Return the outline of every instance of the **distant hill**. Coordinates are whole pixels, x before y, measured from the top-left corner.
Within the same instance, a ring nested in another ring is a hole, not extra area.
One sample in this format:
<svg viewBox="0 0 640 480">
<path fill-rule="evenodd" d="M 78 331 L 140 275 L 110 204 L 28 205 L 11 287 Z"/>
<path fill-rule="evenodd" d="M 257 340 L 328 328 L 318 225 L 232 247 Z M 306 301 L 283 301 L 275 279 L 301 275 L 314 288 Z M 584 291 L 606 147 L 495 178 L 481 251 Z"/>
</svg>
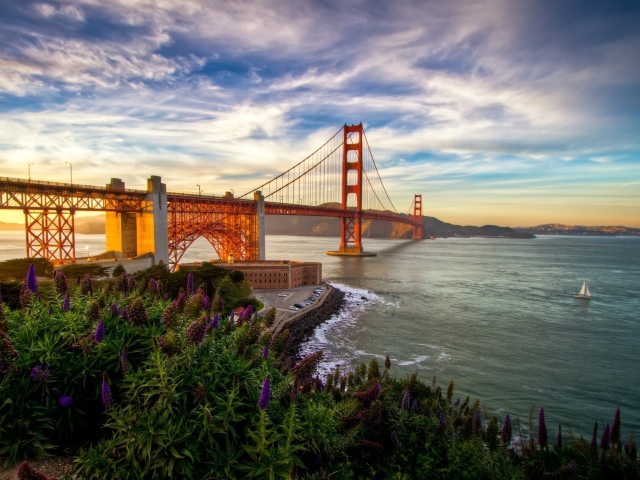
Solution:
<svg viewBox="0 0 640 480">
<path fill-rule="evenodd" d="M 537 235 L 570 235 L 613 236 L 640 236 L 640 229 L 621 226 L 571 226 L 559 224 L 545 224 L 532 227 L 516 227 L 515 230 L 521 232 L 530 232 Z"/>
<path fill-rule="evenodd" d="M 341 222 L 339 218 L 278 215 L 268 215 L 265 222 L 266 226 L 266 233 L 272 235 L 298 235 L 336 237 L 340 236 Z M 509 227 L 501 227 L 492 225 L 478 226 L 464 226 L 445 223 L 434 217 L 423 216 L 423 238 L 438 237 L 466 237 L 471 236 L 517 238 L 534 238 L 532 234 L 525 232 L 517 232 Z M 363 220 L 362 235 L 366 238 L 412 238 L 412 226 L 406 224 L 376 220 Z M 323 206 L 334 207 L 338 205 L 329 204 Z M 409 214 L 404 217 L 411 218 Z"/>
<path fill-rule="evenodd" d="M 15 223 L 1 222 L 0 220 L 0 231 L 24 231 L 25 228 L 24 224 Z"/>
<path fill-rule="evenodd" d="M 105 234 L 105 217 L 103 213 L 95 216 L 83 217 L 75 218 L 75 227 L 76 233 L 83 234 Z M 24 231 L 25 227 L 24 223 L 9 223 L 0 221 L 0 231 Z"/>
<path fill-rule="evenodd" d="M 273 235 L 315 236 L 336 237 L 340 236 L 341 223 L 339 218 L 284 215 L 267 215 L 266 220 L 266 234 Z M 517 238 L 532 238 L 535 236 L 525 231 L 517 231 L 511 228 L 491 225 L 479 226 L 464 226 L 445 223 L 434 217 L 424 216 L 423 221 L 423 238 L 438 237 L 466 237 L 471 236 Z M 364 220 L 362 236 L 366 238 L 412 238 L 412 226 L 400 223 L 375 220 Z M 76 218 L 75 223 L 76 233 L 83 234 L 105 234 L 105 216 L 101 214 L 95 216 Z M 0 230 L 24 230 L 24 224 L 0 222 Z M 327 203 L 327 207 L 337 207 L 337 205 Z M 411 218 L 410 214 L 404 217 Z"/>
</svg>

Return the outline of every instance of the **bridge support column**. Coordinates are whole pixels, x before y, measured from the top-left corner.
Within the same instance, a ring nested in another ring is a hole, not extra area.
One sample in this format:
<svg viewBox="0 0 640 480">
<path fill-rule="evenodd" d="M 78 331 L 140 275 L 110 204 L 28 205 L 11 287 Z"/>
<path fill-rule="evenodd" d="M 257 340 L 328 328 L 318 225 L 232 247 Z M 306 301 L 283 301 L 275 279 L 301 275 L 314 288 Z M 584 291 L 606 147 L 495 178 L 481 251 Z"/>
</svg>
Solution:
<svg viewBox="0 0 640 480">
<path fill-rule="evenodd" d="M 341 256 L 376 256 L 376 254 L 363 251 L 361 240 L 362 226 L 362 192 L 363 170 L 363 127 L 361 122 L 359 125 L 344 126 L 342 173 L 342 210 L 353 210 L 353 217 L 342 217 L 340 249 L 336 251 L 328 251 L 327 254 Z"/>
<path fill-rule="evenodd" d="M 162 261 L 165 265 L 169 265 L 168 229 L 167 196 L 166 185 L 161 182 L 161 177 L 157 176 L 151 176 L 147 182 L 147 197 L 143 205 L 142 211 L 137 218 L 137 249 L 138 255 L 146 253 L 153 253 L 155 263 Z"/>
<path fill-rule="evenodd" d="M 147 188 L 147 196 L 139 213 L 127 212 L 106 212 L 106 250 L 105 254 L 117 258 L 129 258 L 148 253 L 153 253 L 155 263 L 161 261 L 168 265 L 168 220 L 166 187 L 158 176 L 153 176 L 148 179 Z M 125 191 L 125 186 L 122 180 L 113 178 L 107 186 L 108 190 Z"/>
<path fill-rule="evenodd" d="M 422 194 L 416 194 L 414 198 L 414 206 L 413 221 L 421 225 L 417 227 L 415 225 L 413 228 L 413 239 L 422 239 Z"/>
<path fill-rule="evenodd" d="M 264 198 L 260 191 L 256 191 L 254 194 L 254 199 L 256 202 L 257 207 L 258 225 L 257 224 L 258 232 L 258 261 L 266 261 L 266 251 L 265 228 L 265 207 Z"/>
</svg>

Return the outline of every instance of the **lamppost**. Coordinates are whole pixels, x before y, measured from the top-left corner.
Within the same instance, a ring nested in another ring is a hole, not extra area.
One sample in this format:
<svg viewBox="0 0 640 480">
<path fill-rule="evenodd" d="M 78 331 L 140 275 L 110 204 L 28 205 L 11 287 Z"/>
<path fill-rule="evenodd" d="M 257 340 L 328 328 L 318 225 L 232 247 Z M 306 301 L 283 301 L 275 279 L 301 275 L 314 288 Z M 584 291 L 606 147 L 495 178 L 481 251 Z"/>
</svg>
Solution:
<svg viewBox="0 0 640 480">
<path fill-rule="evenodd" d="M 68 164 L 70 169 L 70 184 L 74 183 L 73 182 L 72 175 L 72 163 L 70 162 L 65 162 L 65 164 Z"/>
<path fill-rule="evenodd" d="M 201 194 L 201 186 L 199 185 L 197 185 L 199 193 L 199 197 Z"/>
<path fill-rule="evenodd" d="M 28 166 L 28 180 L 30 183 L 31 179 L 30 170 L 31 165 L 35 164 L 33 163 L 29 163 Z"/>
</svg>

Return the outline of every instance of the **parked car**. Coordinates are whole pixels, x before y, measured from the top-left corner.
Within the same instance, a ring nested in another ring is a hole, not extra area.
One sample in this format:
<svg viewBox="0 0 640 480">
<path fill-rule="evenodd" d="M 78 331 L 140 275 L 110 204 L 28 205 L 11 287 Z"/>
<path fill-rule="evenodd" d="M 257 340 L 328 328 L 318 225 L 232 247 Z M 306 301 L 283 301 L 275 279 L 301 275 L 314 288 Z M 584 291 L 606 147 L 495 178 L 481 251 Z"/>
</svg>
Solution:
<svg viewBox="0 0 640 480">
<path fill-rule="evenodd" d="M 294 311 L 298 311 L 300 309 L 294 306 L 290 306 L 289 309 Z"/>
<path fill-rule="evenodd" d="M 281 293 L 277 295 L 280 297 L 285 297 L 289 295 L 285 293 Z"/>
</svg>

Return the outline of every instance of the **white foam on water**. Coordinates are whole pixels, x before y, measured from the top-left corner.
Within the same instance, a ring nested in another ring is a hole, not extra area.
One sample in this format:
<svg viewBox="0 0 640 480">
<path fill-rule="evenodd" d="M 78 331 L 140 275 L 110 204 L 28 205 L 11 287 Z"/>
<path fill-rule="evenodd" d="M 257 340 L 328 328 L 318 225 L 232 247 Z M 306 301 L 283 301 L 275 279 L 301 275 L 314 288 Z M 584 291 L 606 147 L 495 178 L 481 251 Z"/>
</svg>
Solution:
<svg viewBox="0 0 640 480">
<path fill-rule="evenodd" d="M 353 359 L 363 355 L 376 356 L 365 352 L 353 351 L 348 354 L 337 355 L 332 353 L 329 359 L 328 351 L 332 351 L 332 343 L 329 338 L 340 338 L 339 332 L 352 328 L 363 314 L 372 306 L 378 304 L 389 306 L 396 306 L 397 302 L 389 302 L 379 295 L 369 290 L 361 289 L 342 284 L 332 283 L 331 285 L 345 293 L 343 308 L 329 319 L 315 329 L 309 340 L 301 344 L 299 351 L 302 357 L 320 350 L 325 350 L 325 359 L 318 368 L 319 374 L 325 374 L 333 370 L 338 365 L 350 364 Z"/>
</svg>

